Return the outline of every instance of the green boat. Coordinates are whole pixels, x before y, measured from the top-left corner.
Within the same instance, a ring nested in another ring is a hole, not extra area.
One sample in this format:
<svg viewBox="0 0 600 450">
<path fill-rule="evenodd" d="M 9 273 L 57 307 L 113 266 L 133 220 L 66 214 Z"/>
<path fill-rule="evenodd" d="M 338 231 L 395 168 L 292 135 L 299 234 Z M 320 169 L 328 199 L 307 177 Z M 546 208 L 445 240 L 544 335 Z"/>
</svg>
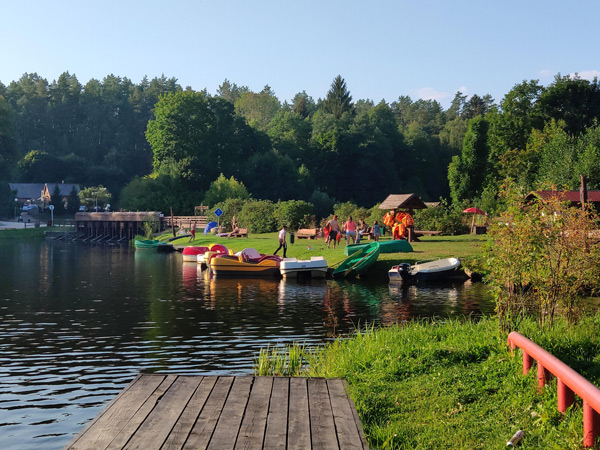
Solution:
<svg viewBox="0 0 600 450">
<path fill-rule="evenodd" d="M 358 276 L 365 272 L 378 258 L 380 251 L 380 242 L 373 242 L 360 249 L 341 262 L 339 266 L 334 271 L 332 275 L 335 278 L 350 278 Z"/>
<path fill-rule="evenodd" d="M 391 240 L 387 241 L 378 241 L 380 245 L 380 253 L 388 253 L 409 252 L 413 252 L 413 248 L 409 242 L 405 240 Z M 372 244 L 370 243 L 363 244 L 351 244 L 347 246 L 344 250 L 344 254 L 348 256 L 353 254 L 358 251 Z"/>
<path fill-rule="evenodd" d="M 171 245 L 157 240 L 134 240 L 134 247 L 137 249 L 146 249 L 160 251 L 171 251 L 175 248 Z"/>
</svg>

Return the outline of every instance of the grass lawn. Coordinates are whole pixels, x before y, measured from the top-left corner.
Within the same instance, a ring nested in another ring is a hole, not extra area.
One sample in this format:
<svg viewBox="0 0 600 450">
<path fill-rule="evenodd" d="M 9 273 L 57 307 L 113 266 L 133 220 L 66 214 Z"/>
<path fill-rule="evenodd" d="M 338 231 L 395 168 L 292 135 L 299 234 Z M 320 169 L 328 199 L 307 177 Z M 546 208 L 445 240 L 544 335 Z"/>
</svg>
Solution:
<svg viewBox="0 0 600 450">
<path fill-rule="evenodd" d="M 477 321 L 450 321 L 438 323 L 413 322 L 403 326 L 395 326 L 362 332 L 348 339 L 341 339 L 307 355 L 304 368 L 296 361 L 293 372 L 299 376 L 342 377 L 348 381 L 351 396 L 356 405 L 371 449 L 506 449 L 506 442 L 519 428 L 526 433 L 519 446 L 524 449 L 580 449 L 582 440 L 582 407 L 580 398 L 563 417 L 557 410 L 556 380 L 551 381 L 544 391 L 538 393 L 535 366 L 528 376 L 523 376 L 519 350 L 513 357 L 506 343 L 506 336 L 500 333 L 493 317 Z M 600 380 L 600 316 L 591 316 L 571 329 L 560 319 L 553 330 L 541 330 L 531 321 L 522 323 L 520 332 L 549 351 L 597 385 Z M 262 357 L 256 367 L 258 375 L 274 374 Z M 293 360 L 302 352 L 292 348 Z"/>
</svg>

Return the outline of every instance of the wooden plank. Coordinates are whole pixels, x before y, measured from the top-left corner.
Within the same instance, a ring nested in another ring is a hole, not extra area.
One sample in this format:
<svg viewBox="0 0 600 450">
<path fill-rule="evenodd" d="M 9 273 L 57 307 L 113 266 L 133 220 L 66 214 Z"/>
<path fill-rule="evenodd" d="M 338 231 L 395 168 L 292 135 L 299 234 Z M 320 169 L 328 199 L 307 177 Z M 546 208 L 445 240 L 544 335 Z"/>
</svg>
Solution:
<svg viewBox="0 0 600 450">
<path fill-rule="evenodd" d="M 362 424 L 359 417 L 354 403 L 348 395 L 348 401 L 350 405 L 351 409 L 361 441 L 364 449 L 367 450 L 369 449 L 366 439 L 364 435 Z M 344 379 L 343 382 L 346 393 L 348 392 L 347 382 Z"/>
<path fill-rule="evenodd" d="M 311 426 L 311 442 L 313 448 L 324 449 L 339 449 L 330 401 L 328 393 L 326 380 L 321 378 L 310 378 L 307 383 L 308 387 L 309 406 Z"/>
<path fill-rule="evenodd" d="M 250 391 L 254 377 L 247 376 L 243 377 L 236 377 L 234 381 L 212 437 L 209 444 L 208 449 L 233 449 L 235 445 L 241 423 L 249 398 Z"/>
<path fill-rule="evenodd" d="M 151 412 L 154 408 L 156 404 L 178 377 L 175 375 L 168 375 L 162 382 L 151 394 L 142 405 L 135 413 L 120 429 L 117 433 L 111 432 L 109 437 L 113 438 L 112 440 L 106 448 L 109 449 L 122 449 L 145 419 Z"/>
<path fill-rule="evenodd" d="M 289 395 L 288 441 L 288 449 L 293 450 L 307 449 L 311 448 L 311 429 L 309 413 L 309 407 L 307 383 L 306 379 L 302 378 L 290 378 Z"/>
<path fill-rule="evenodd" d="M 187 405 L 185 409 L 164 444 L 161 450 L 178 450 L 182 448 L 185 443 L 211 392 L 217 381 L 217 376 L 208 376 L 203 378 L 199 386 Z"/>
<path fill-rule="evenodd" d="M 288 377 L 276 377 L 273 381 L 273 385 L 269 407 L 265 434 L 264 445 L 264 449 L 282 450 L 286 449 L 288 425 L 288 413 L 289 389 L 290 381 Z"/>
<path fill-rule="evenodd" d="M 337 436 L 338 441 L 341 449 L 363 449 L 362 443 L 354 416 L 352 412 L 353 405 L 350 404 L 342 379 L 328 379 L 327 383 Z"/>
<path fill-rule="evenodd" d="M 252 387 L 236 443 L 235 449 L 252 450 L 259 450 L 263 448 L 267 418 L 269 411 L 270 399 L 273 386 L 273 377 L 268 377 L 254 377 Z"/>
<path fill-rule="evenodd" d="M 102 449 L 106 448 L 112 439 L 143 404 L 157 387 L 163 382 L 166 376 L 159 376 L 149 377 L 138 375 L 125 389 L 106 406 L 102 412 L 81 431 L 65 449 Z"/>
<path fill-rule="evenodd" d="M 215 428 L 220 415 L 229 393 L 234 377 L 219 377 L 206 403 L 194 425 L 184 446 L 184 449 L 203 449 L 207 447 Z"/>
<path fill-rule="evenodd" d="M 147 417 L 124 448 L 128 450 L 156 450 L 160 449 L 180 417 L 183 411 L 198 387 L 201 381 L 201 377 L 185 376 L 179 376 L 164 395 L 157 403 L 155 407 Z"/>
</svg>

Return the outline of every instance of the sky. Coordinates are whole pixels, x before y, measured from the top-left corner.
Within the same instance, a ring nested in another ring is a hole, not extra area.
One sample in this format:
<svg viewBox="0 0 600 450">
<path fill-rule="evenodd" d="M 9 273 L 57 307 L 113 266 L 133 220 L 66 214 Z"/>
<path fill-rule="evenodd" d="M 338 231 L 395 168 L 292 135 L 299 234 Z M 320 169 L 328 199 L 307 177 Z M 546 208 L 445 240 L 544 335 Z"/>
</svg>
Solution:
<svg viewBox="0 0 600 450">
<path fill-rule="evenodd" d="M 401 96 L 438 100 L 446 109 L 458 91 L 469 96 L 490 94 L 498 103 L 517 83 L 534 79 L 547 86 L 558 75 L 578 74 L 588 80 L 600 74 L 600 40 L 597 23 L 600 13 L 600 2 L 596 0 L 563 1 L 553 0 L 301 0 L 162 0 L 49 1 L 31 0 L 24 2 L 0 0 L 0 81 L 5 85 L 17 80 L 25 73 L 36 73 L 51 82 L 65 72 L 73 73 L 83 85 L 93 78 L 100 80 L 110 74 L 128 78 L 138 84 L 144 76 L 176 78 L 181 85 L 214 94 L 225 79 L 256 92 L 268 84 L 282 102 L 303 91 L 315 99 L 324 98 L 337 74 L 342 76 L 353 99 L 393 102 Z"/>
</svg>

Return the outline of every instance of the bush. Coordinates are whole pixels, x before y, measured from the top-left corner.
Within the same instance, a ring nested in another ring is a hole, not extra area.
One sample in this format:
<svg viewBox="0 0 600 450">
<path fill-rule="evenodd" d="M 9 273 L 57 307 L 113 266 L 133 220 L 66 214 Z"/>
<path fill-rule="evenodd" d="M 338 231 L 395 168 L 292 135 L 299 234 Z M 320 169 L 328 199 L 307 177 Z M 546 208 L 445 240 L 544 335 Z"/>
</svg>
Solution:
<svg viewBox="0 0 600 450">
<path fill-rule="evenodd" d="M 276 205 L 275 216 L 277 220 L 278 229 L 279 228 L 286 224 L 289 230 L 296 230 L 300 228 L 304 228 L 309 227 L 312 216 L 314 206 L 310 203 L 300 200 L 291 200 L 280 202 Z"/>
<path fill-rule="evenodd" d="M 415 229 L 435 231 L 440 231 L 444 234 L 449 235 L 467 234 L 469 231 L 469 225 L 465 223 L 465 216 L 462 212 L 462 205 L 449 206 L 446 200 L 442 200 L 440 206 L 432 207 L 422 210 L 415 211 Z"/>
<path fill-rule="evenodd" d="M 209 221 L 216 221 L 227 230 L 231 230 L 233 216 L 236 216 L 236 219 L 240 228 L 247 228 L 244 224 L 240 222 L 239 218 L 242 209 L 248 200 L 244 200 L 239 198 L 230 198 L 215 205 L 212 209 L 211 214 L 209 214 Z M 214 215 L 214 211 L 218 208 L 222 210 L 223 214 L 218 218 Z"/>
<path fill-rule="evenodd" d="M 340 223 L 343 223 L 351 216 L 356 223 L 357 221 L 354 214 L 358 207 L 357 205 L 351 202 L 347 202 L 343 203 L 334 205 L 334 214 L 337 214 Z"/>
<path fill-rule="evenodd" d="M 502 329 L 514 329 L 524 315 L 534 315 L 542 325 L 546 323 L 552 324 L 556 314 L 565 314 L 571 323 L 575 318 L 581 296 L 593 294 L 600 289 L 598 270 L 600 266 L 600 251 L 594 238 L 597 216 L 588 210 L 583 211 L 555 198 L 525 202 L 524 196 L 517 194 L 510 185 L 503 194 L 508 200 L 508 209 L 501 215 L 501 219 L 489 229 L 489 243 L 486 249 L 487 266 L 490 273 L 488 282 L 496 298 L 498 316 Z"/>
<path fill-rule="evenodd" d="M 207 205 L 212 206 L 231 198 L 248 199 L 250 196 L 244 184 L 236 180 L 233 176 L 228 179 L 221 173 L 219 177 L 214 181 L 211 184 L 205 195 L 203 203 Z"/>
<path fill-rule="evenodd" d="M 314 205 L 314 213 L 317 219 L 320 220 L 325 218 L 329 216 L 333 210 L 335 202 L 335 199 L 331 197 L 327 194 L 316 189 L 311 195 L 308 201 Z"/>
<path fill-rule="evenodd" d="M 276 206 L 270 200 L 250 200 L 245 203 L 239 215 L 238 222 L 242 228 L 247 228 L 252 233 L 264 233 L 277 231 L 277 222 L 275 215 Z"/>
</svg>

